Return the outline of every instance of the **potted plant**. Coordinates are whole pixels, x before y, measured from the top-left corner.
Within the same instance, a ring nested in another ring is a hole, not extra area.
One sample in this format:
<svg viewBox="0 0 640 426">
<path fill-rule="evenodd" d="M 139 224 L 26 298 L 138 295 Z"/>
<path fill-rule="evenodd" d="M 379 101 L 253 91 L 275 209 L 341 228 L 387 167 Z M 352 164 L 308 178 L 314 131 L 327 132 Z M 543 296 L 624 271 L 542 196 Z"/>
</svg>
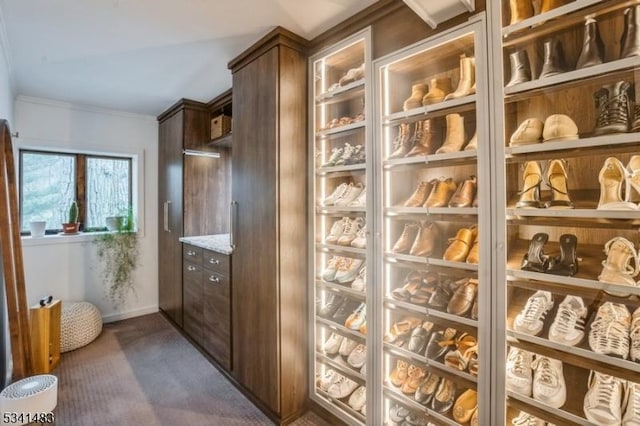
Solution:
<svg viewBox="0 0 640 426">
<path fill-rule="evenodd" d="M 62 224 L 64 234 L 75 234 L 79 232 L 78 213 L 78 209 L 77 202 L 73 201 L 69 209 L 68 218 L 68 222 Z"/>
<path fill-rule="evenodd" d="M 133 274 L 138 265 L 139 253 L 138 235 L 135 229 L 135 219 L 131 208 L 126 215 L 118 221 L 115 231 L 97 235 L 93 242 L 97 245 L 97 255 L 102 264 L 103 282 L 107 296 L 117 308 L 122 305 L 130 292 L 135 293 Z"/>
</svg>

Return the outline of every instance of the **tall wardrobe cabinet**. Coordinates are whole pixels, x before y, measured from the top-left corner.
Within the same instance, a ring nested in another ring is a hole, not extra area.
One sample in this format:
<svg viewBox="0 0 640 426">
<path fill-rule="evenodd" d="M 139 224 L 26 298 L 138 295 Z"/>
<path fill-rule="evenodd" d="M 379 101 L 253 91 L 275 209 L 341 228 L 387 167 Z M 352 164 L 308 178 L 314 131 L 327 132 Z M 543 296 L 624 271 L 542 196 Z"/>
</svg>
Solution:
<svg viewBox="0 0 640 426">
<path fill-rule="evenodd" d="M 232 312 L 234 377 L 254 396 L 255 401 L 275 420 L 285 422 L 302 411 L 307 392 L 306 286 L 306 245 L 304 236 L 306 228 L 306 72 L 305 40 L 281 28 L 277 28 L 228 64 L 233 74 L 233 147 L 231 237 L 234 246 L 232 267 L 233 285 Z"/>
</svg>

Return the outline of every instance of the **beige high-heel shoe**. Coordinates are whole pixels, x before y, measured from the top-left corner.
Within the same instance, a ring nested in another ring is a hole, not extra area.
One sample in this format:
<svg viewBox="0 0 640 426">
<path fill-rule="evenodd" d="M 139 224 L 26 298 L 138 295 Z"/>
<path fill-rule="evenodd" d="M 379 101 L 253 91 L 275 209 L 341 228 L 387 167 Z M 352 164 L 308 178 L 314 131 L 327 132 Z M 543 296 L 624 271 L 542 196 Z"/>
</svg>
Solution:
<svg viewBox="0 0 640 426">
<path fill-rule="evenodd" d="M 570 209 L 574 207 L 568 192 L 567 175 L 563 160 L 553 160 L 549 163 L 546 175 L 547 184 L 552 189 L 552 196 L 551 200 L 546 202 L 546 207 L 552 209 Z"/>
<path fill-rule="evenodd" d="M 630 158 L 626 168 L 627 172 L 627 180 L 630 186 L 636 191 L 636 195 L 640 195 L 640 155 L 635 155 Z M 630 193 L 628 199 L 629 202 L 634 202 L 631 196 L 634 195 Z"/>
<path fill-rule="evenodd" d="M 540 186 L 542 182 L 542 172 L 539 163 L 535 161 L 530 161 L 525 163 L 524 162 L 523 175 L 523 182 L 522 189 L 519 193 L 520 197 L 515 207 L 518 208 L 539 208 L 543 206 L 540 200 Z"/>
<path fill-rule="evenodd" d="M 598 281 L 633 287 L 639 286 L 634 279 L 640 272 L 640 267 L 638 259 L 638 254 L 632 242 L 622 237 L 615 237 L 605 244 L 604 252 L 607 254 L 607 258 L 602 263 L 603 267 L 602 271 L 598 277 Z M 613 296 L 624 297 L 629 297 L 628 293 L 607 289 L 603 290 Z"/>
<path fill-rule="evenodd" d="M 638 210 L 638 206 L 628 201 L 630 193 L 630 182 L 627 176 L 627 171 L 621 162 L 616 157 L 608 157 L 605 162 L 599 173 L 600 193 L 600 197 L 597 209 L 604 210 Z M 623 197 L 623 184 L 625 196 Z"/>
</svg>

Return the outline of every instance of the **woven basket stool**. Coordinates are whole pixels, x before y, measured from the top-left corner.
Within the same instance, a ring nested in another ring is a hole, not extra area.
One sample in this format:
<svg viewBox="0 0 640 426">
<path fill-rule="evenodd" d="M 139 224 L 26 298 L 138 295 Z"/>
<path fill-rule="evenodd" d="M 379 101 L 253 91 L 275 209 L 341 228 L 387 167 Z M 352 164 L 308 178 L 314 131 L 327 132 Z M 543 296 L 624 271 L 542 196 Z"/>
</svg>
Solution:
<svg viewBox="0 0 640 426">
<path fill-rule="evenodd" d="M 9 413 L 9 417 L 14 413 L 23 415 L 14 419 L 9 418 L 5 419 L 4 416 L 1 424 L 24 424 L 30 423 L 33 419 L 28 416 L 36 416 L 37 418 L 51 412 L 57 406 L 57 399 L 58 381 L 56 376 L 46 374 L 29 377 L 18 381 L 10 385 L 0 392 L 0 411 L 4 413 Z"/>
<path fill-rule="evenodd" d="M 74 350 L 84 346 L 90 343 L 98 337 L 102 330 L 102 318 L 100 313 L 96 306 L 88 302 L 65 302 L 62 304 L 61 325 L 61 339 L 60 350 L 62 353 Z"/>
</svg>

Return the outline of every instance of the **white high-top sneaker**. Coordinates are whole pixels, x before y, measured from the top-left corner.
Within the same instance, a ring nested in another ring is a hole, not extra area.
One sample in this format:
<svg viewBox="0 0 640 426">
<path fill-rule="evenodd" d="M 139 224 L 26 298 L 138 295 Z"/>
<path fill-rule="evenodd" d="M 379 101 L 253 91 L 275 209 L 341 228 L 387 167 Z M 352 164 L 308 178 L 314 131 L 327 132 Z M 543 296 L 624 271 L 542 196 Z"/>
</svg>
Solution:
<svg viewBox="0 0 640 426">
<path fill-rule="evenodd" d="M 556 408 L 562 407 L 566 401 L 566 386 L 563 374 L 563 365 L 561 361 L 543 356 L 537 356 L 531 365 L 534 370 L 533 389 L 533 398 L 550 406 Z"/>
</svg>

